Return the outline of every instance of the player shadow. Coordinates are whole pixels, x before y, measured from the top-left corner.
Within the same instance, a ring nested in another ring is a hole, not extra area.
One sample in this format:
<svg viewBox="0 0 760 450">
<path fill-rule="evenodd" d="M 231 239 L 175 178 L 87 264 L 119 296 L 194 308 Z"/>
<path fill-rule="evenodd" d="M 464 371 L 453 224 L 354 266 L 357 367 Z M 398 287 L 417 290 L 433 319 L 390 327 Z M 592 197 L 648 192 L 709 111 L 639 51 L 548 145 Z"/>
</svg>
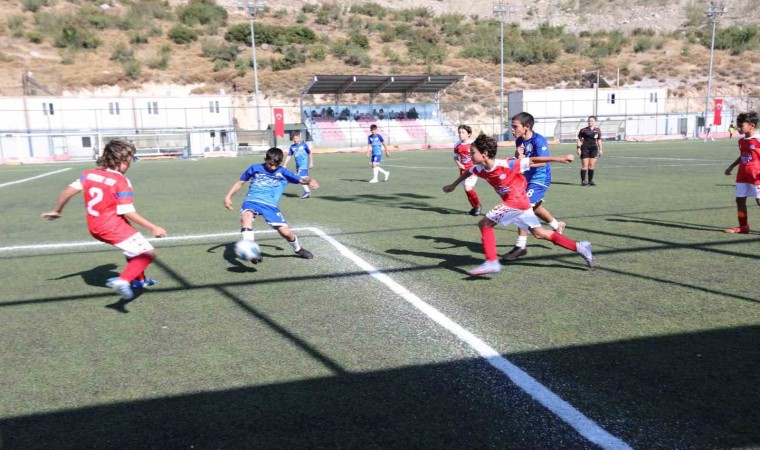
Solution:
<svg viewBox="0 0 760 450">
<path fill-rule="evenodd" d="M 368 179 L 364 178 L 360 178 L 362 179 L 340 179 L 340 181 L 351 182 L 355 182 L 368 183 Z"/>
<path fill-rule="evenodd" d="M 622 223 L 629 223 L 650 225 L 668 228 L 681 229 L 718 232 L 723 233 L 723 229 L 721 228 L 709 226 L 687 225 L 682 223 L 673 223 L 649 219 L 650 220 L 636 219 L 628 219 L 608 218 L 607 221 Z"/>
<path fill-rule="evenodd" d="M 99 287 L 103 287 L 107 284 L 108 279 L 118 277 L 119 273 L 114 269 L 117 269 L 117 265 L 112 263 L 105 264 L 83 271 L 73 273 L 49 279 L 50 280 L 61 280 L 78 276 L 81 276 L 86 285 Z"/>
<path fill-rule="evenodd" d="M 463 248 L 474 253 L 482 252 L 482 247 L 480 243 L 470 241 L 466 241 L 454 238 L 438 236 L 421 235 L 417 235 L 413 238 L 423 240 L 428 240 L 432 242 L 432 244 L 442 244 L 446 245 L 445 247 L 437 246 L 434 248 L 439 249 Z"/>
<path fill-rule="evenodd" d="M 120 299 L 113 303 L 106 305 L 105 304 L 105 308 L 111 309 L 120 313 L 125 314 L 130 312 L 126 309 L 126 305 L 138 299 L 143 293 L 143 289 L 133 289 L 134 297 L 128 300 L 124 299 Z"/>
<path fill-rule="evenodd" d="M 206 250 L 207 253 L 216 253 L 216 250 L 223 249 L 222 254 L 223 259 L 227 261 L 230 265 L 227 269 L 227 271 L 235 273 L 246 273 L 257 272 L 257 269 L 249 264 L 247 264 L 237 258 L 234 250 L 235 242 L 219 244 L 211 247 Z"/>
</svg>

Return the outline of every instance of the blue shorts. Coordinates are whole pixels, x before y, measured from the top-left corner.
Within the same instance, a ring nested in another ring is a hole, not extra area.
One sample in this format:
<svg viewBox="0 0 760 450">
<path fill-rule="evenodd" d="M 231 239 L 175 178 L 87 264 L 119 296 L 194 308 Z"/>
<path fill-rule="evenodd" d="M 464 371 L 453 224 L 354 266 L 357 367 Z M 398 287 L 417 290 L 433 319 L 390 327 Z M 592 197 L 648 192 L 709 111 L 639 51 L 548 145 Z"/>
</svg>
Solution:
<svg viewBox="0 0 760 450">
<path fill-rule="evenodd" d="M 297 175 L 300 177 L 307 177 L 309 173 L 309 171 L 308 166 L 304 167 L 301 167 L 297 168 Z"/>
<path fill-rule="evenodd" d="M 532 206 L 535 207 L 538 202 L 542 201 L 549 187 L 544 185 L 539 184 L 529 183 L 527 187 L 526 193 Z"/>
<path fill-rule="evenodd" d="M 380 163 L 382 159 L 382 153 L 378 154 L 374 154 L 374 152 L 371 156 L 371 163 L 374 164 L 380 164 Z"/>
<path fill-rule="evenodd" d="M 270 227 L 275 227 L 287 225 L 287 222 L 284 218 L 279 208 L 265 204 L 247 201 L 242 204 L 241 211 L 241 215 L 246 211 L 252 211 L 254 214 L 254 220 L 256 215 L 261 215 Z"/>
</svg>

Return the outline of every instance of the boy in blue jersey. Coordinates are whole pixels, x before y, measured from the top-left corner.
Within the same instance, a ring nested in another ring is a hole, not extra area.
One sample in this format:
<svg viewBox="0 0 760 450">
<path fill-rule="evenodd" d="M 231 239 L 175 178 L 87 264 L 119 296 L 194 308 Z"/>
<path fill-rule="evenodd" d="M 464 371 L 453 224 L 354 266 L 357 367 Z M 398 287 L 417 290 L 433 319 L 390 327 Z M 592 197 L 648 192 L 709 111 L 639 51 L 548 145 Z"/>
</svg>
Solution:
<svg viewBox="0 0 760 450">
<path fill-rule="evenodd" d="M 371 166 L 373 170 L 373 178 L 368 182 L 373 183 L 378 183 L 378 174 L 383 173 L 384 177 L 384 181 L 387 181 L 389 177 L 389 172 L 384 170 L 379 166 L 382 159 L 382 154 L 384 150 L 386 156 L 390 157 L 387 147 L 385 146 L 383 137 L 377 133 L 377 124 L 370 125 L 370 134 L 368 137 L 368 143 L 369 147 L 367 152 L 367 156 L 371 156 Z"/>
<path fill-rule="evenodd" d="M 253 223 L 256 215 L 261 215 L 269 226 L 277 230 L 280 235 L 288 241 L 296 255 L 306 259 L 313 259 L 313 254 L 300 246 L 298 239 L 289 228 L 279 208 L 279 200 L 288 183 L 306 185 L 315 190 L 319 187 L 317 181 L 307 176 L 299 177 L 284 167 L 282 167 L 283 153 L 280 148 L 271 148 L 267 151 L 264 163 L 251 165 L 232 186 L 224 198 L 224 205 L 228 210 L 233 210 L 231 198 L 246 182 L 250 180 L 250 186 L 241 208 L 241 229 L 242 239 L 254 241 Z"/>
<path fill-rule="evenodd" d="M 551 168 L 549 163 L 530 164 L 531 169 L 523 174 L 528 182 L 526 191 L 535 215 L 548 224 L 555 231 L 562 235 L 565 228 L 565 222 L 557 221 L 543 205 L 545 195 L 551 183 Z M 520 158 L 549 157 L 548 143 L 543 136 L 533 131 L 535 121 L 531 113 L 521 112 L 512 117 L 511 122 L 512 132 L 516 138 L 516 148 L 515 157 Z M 527 254 L 528 231 L 519 227 L 515 246 L 501 258 L 506 261 L 511 261 Z"/>
<path fill-rule="evenodd" d="M 291 158 L 294 157 L 296 162 L 297 175 L 300 177 L 307 177 L 309 174 L 309 169 L 313 168 L 313 157 L 310 149 L 306 143 L 301 141 L 301 135 L 300 131 L 295 131 L 292 136 L 293 143 L 289 149 L 288 155 L 282 165 L 286 167 Z M 302 184 L 303 192 L 300 198 L 305 199 L 310 197 L 310 187 L 306 184 Z"/>
</svg>

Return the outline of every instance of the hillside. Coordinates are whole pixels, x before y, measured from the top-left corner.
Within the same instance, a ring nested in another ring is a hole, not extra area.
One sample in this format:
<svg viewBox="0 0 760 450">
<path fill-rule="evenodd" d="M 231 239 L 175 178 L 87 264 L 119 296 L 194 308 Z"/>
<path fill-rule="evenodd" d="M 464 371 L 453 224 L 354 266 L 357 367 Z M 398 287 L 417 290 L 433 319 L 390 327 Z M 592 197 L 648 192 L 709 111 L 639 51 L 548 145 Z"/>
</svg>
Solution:
<svg viewBox="0 0 760 450">
<path fill-rule="evenodd" d="M 171 4 L 157 0 L 90 2 L 86 0 L 25 0 L 0 3 L 4 23 L 0 31 L 0 95 L 22 95 L 22 74 L 26 71 L 56 94 L 89 93 L 116 95 L 126 92 L 160 93 L 215 92 L 220 89 L 245 95 L 253 90 L 248 22 L 235 1 L 219 1 L 219 8 L 209 0 Z M 447 93 L 446 101 L 480 102 L 495 99 L 499 92 L 499 26 L 491 17 L 493 3 L 426 0 L 391 0 L 330 2 L 271 0 L 256 19 L 257 50 L 260 89 L 265 99 L 277 103 L 294 103 L 310 76 L 327 73 L 383 74 L 464 74 L 468 78 Z M 702 9 L 695 2 L 651 0 L 541 0 L 537 2 L 514 1 L 515 9 L 505 24 L 505 48 L 507 89 L 579 86 L 581 70 L 600 70 L 606 81 L 623 86 L 654 85 L 670 87 L 672 97 L 704 97 L 709 59 L 709 32 Z M 759 10 L 738 14 L 741 2 L 729 0 L 729 13 L 720 19 L 719 42 L 714 64 L 714 94 L 722 96 L 760 95 L 760 53 L 756 51 Z M 182 21 L 187 40 L 180 43 L 174 30 Z M 194 11 L 192 5 L 210 9 Z"/>
</svg>

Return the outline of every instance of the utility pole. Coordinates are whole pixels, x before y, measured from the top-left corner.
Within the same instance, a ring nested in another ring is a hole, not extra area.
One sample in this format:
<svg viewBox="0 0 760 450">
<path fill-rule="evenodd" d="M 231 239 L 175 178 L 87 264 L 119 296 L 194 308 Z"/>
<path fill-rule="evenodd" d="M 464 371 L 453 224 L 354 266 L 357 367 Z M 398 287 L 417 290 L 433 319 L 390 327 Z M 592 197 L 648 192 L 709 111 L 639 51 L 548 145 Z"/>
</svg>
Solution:
<svg viewBox="0 0 760 450">
<path fill-rule="evenodd" d="M 257 13 L 264 10 L 265 6 L 265 0 L 247 0 L 247 13 L 249 20 L 251 38 L 252 60 L 254 75 L 254 85 L 257 125 L 257 130 L 261 130 L 262 128 L 261 122 L 259 89 L 258 78 L 256 52 L 255 43 L 254 20 Z"/>
<path fill-rule="evenodd" d="M 710 52 L 710 56 L 708 78 L 707 90 L 705 98 L 704 117 L 704 126 L 707 126 L 707 115 L 709 104 L 709 100 L 711 93 L 712 74 L 714 50 L 716 26 L 718 17 L 719 17 L 727 12 L 727 8 L 725 6 L 711 2 L 706 12 L 707 17 L 712 25 L 712 32 Z"/>
<path fill-rule="evenodd" d="M 504 23 L 509 14 L 514 11 L 514 7 L 503 0 L 501 0 L 493 5 L 493 14 L 500 23 L 500 82 L 501 86 L 500 97 L 500 134 L 499 140 L 504 139 L 504 110 L 505 112 L 504 103 Z"/>
</svg>

